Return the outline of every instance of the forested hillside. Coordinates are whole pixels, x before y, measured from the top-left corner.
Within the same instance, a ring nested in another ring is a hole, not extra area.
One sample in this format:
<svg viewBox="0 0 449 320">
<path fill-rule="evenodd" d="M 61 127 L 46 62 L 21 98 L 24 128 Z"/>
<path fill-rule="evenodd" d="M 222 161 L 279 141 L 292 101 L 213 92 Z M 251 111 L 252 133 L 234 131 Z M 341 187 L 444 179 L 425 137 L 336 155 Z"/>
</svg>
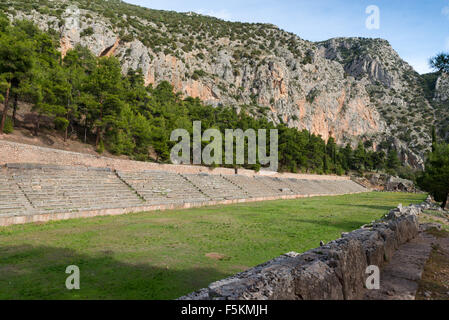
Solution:
<svg viewBox="0 0 449 320">
<path fill-rule="evenodd" d="M 67 138 L 68 127 L 76 129 L 78 139 L 95 145 L 100 153 L 106 149 L 115 154 L 123 154 L 137 160 L 168 162 L 170 149 L 175 143 L 168 140 L 173 129 L 185 128 L 192 134 L 192 121 L 201 120 L 204 128 L 217 128 L 223 131 L 229 128 L 278 129 L 280 134 L 279 143 L 280 167 L 282 171 L 344 174 L 350 170 L 389 170 L 395 173 L 397 169 L 402 172 L 396 149 L 385 147 L 389 152 L 368 150 L 372 145 L 360 142 L 354 151 L 349 144 L 340 148 L 332 137 L 326 141 L 308 131 L 289 128 L 284 124 L 274 124 L 262 115 L 252 114 L 249 106 L 237 109 L 229 106 L 207 106 L 197 98 L 188 97 L 183 98 L 181 93 L 176 93 L 172 85 L 164 80 L 155 86 L 145 84 L 141 69 L 129 70 L 124 76 L 119 60 L 114 57 L 96 57 L 86 47 L 78 46 L 67 51 L 63 58 L 60 52 L 58 38 L 53 34 L 43 32 L 29 21 L 21 20 L 12 24 L 4 15 L 0 20 L 0 87 L 4 109 L 12 111 L 3 114 L 2 120 L 4 133 L 10 133 L 14 128 L 17 101 L 29 102 L 37 115 L 34 125 L 34 134 L 39 135 L 42 118 L 51 119 L 53 128 Z M 245 166 L 258 170 L 260 165 Z M 154 151 L 155 157 L 149 155 Z"/>
<path fill-rule="evenodd" d="M 396 149 L 402 162 L 418 169 L 423 169 L 425 158 L 431 147 L 431 127 L 435 126 L 440 137 L 449 138 L 446 134 L 449 117 L 447 102 L 438 103 L 433 99 L 435 91 L 430 96 L 424 80 L 394 49 L 385 39 L 339 38 L 321 42 L 310 42 L 270 24 L 230 22 L 190 12 L 182 13 L 149 9 L 116 0 L 34 0 L 11 0 L 0 3 L 0 8 L 11 21 L 29 20 L 35 22 L 39 29 L 54 35 L 59 44 L 62 55 L 81 44 L 97 57 L 116 57 L 120 62 L 122 75 L 131 70 L 141 69 L 145 85 L 151 84 L 155 87 L 166 80 L 183 99 L 189 97 L 199 98 L 205 105 L 220 106 L 233 106 L 238 112 L 242 109 L 257 117 L 264 117 L 274 124 L 311 132 L 322 137 L 326 142 L 331 136 L 341 147 L 349 143 L 355 149 L 361 140 L 373 150 L 387 152 L 392 148 Z M 444 85 L 439 87 L 447 91 Z"/>
</svg>

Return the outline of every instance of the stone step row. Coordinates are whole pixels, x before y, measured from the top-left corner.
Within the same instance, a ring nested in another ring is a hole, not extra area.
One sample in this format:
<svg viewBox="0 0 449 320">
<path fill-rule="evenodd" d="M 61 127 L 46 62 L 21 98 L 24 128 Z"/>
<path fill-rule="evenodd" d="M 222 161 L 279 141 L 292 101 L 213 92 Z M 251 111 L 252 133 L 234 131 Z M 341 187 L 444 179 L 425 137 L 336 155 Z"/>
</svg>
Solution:
<svg viewBox="0 0 449 320">
<path fill-rule="evenodd" d="M 207 201 L 208 199 L 196 188 L 182 176 L 176 173 L 157 171 L 145 171 L 143 172 L 117 172 L 118 176 L 129 185 L 150 204 L 165 204 L 189 202 Z"/>
<path fill-rule="evenodd" d="M 0 173 L 0 183 L 1 187 L 0 192 L 0 216 L 19 215 L 26 214 L 31 207 L 29 202 L 25 196 L 23 192 L 13 180 L 10 175 L 4 174 L 3 169 Z"/>
<path fill-rule="evenodd" d="M 198 174 L 200 175 L 191 174 L 187 174 L 183 176 L 200 190 L 204 194 L 209 198 L 213 200 L 227 200 L 248 198 L 248 194 L 246 192 L 222 177 L 223 176 L 216 175 Z"/>
<path fill-rule="evenodd" d="M 39 213 L 64 212 L 77 211 L 86 209 L 90 210 L 114 208 L 121 208 L 133 206 L 142 206 L 144 203 L 131 188 L 117 178 L 115 173 L 105 170 L 72 170 L 67 168 L 61 169 L 47 169 L 43 170 L 38 168 L 20 169 L 8 169 L 11 178 L 22 190 L 27 196 L 33 210 Z"/>
</svg>

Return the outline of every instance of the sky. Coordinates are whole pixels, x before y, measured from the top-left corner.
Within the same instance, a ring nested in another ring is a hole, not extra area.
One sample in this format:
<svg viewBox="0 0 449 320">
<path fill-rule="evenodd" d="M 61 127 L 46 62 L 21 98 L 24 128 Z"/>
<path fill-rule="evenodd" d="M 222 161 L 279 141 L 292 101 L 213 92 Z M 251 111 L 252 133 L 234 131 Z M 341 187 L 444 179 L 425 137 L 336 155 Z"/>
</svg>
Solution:
<svg viewBox="0 0 449 320">
<path fill-rule="evenodd" d="M 427 73 L 432 71 L 428 63 L 429 58 L 441 52 L 449 52 L 449 0 L 275 0 L 230 0 L 222 1 L 200 0 L 124 0 L 127 2 L 154 9 L 169 10 L 184 12 L 191 11 L 220 18 L 229 21 L 254 22 L 272 23 L 285 30 L 296 34 L 301 38 L 312 41 L 320 41 L 335 37 L 356 37 L 385 38 L 406 62 L 410 63 L 419 73 Z M 376 6 L 379 10 L 378 28 L 371 23 L 367 26 L 367 22 L 378 21 L 372 19 L 374 11 L 366 12 L 369 6 Z"/>
</svg>

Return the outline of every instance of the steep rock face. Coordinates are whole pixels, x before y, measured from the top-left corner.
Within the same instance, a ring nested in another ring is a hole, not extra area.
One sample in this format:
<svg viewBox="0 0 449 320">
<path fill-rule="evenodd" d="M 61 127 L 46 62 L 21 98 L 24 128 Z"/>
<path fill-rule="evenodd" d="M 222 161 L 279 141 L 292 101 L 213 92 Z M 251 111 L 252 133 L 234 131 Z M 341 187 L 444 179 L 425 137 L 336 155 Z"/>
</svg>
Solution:
<svg viewBox="0 0 449 320">
<path fill-rule="evenodd" d="M 326 57 L 342 64 L 347 75 L 354 78 L 366 88 L 370 101 L 376 108 L 386 122 L 391 137 L 387 140 L 390 145 L 394 145 L 401 152 L 403 160 L 415 167 L 422 167 L 423 152 L 427 150 L 430 142 L 429 128 L 435 121 L 435 109 L 425 97 L 420 75 L 415 72 L 412 67 L 402 60 L 386 40 L 380 39 L 348 38 L 336 38 L 318 44 L 323 47 Z"/>
<path fill-rule="evenodd" d="M 444 73 L 438 77 L 438 78 L 435 89 L 435 97 L 434 99 L 439 102 L 445 102 L 449 100 L 449 75 Z"/>
<path fill-rule="evenodd" d="M 344 65 L 345 72 L 359 80 L 365 78 L 372 82 L 379 82 L 388 87 L 392 86 L 394 82 L 392 75 L 387 71 L 382 62 L 385 58 L 391 60 L 393 54 L 395 60 L 400 60 L 399 56 L 395 55 L 394 50 L 390 47 L 388 42 L 381 39 L 344 38 L 336 38 L 320 43 L 320 44 L 325 50 L 325 54 L 326 58 L 339 62 Z M 371 45 L 376 42 L 379 44 L 379 47 L 385 48 L 386 53 L 390 57 L 380 57 L 367 50 L 367 46 Z"/>
<path fill-rule="evenodd" d="M 430 138 L 425 130 L 415 124 L 425 118 L 432 122 L 433 112 L 431 106 L 420 94 L 418 83 L 419 76 L 408 64 L 404 62 L 385 40 L 376 39 L 344 38 L 315 43 L 303 40 L 272 25 L 230 23 L 192 13 L 175 14 L 174 22 L 157 21 L 153 16 L 137 15 L 137 7 L 122 3 L 130 13 L 111 18 L 98 11 L 71 5 L 83 3 L 81 1 L 60 1 L 65 4 L 61 20 L 47 12 L 17 10 L 9 14 L 11 19 L 27 19 L 35 21 L 42 30 L 55 30 L 60 34 L 61 51 L 63 55 L 78 44 L 85 46 L 98 56 L 116 56 L 122 63 L 123 72 L 133 69 L 142 69 L 146 84 L 155 84 L 165 80 L 171 83 L 177 91 L 186 96 L 198 97 L 206 103 L 214 105 L 230 105 L 242 108 L 255 116 L 264 116 L 276 123 L 282 123 L 300 130 L 306 129 L 327 139 L 333 136 L 339 144 L 350 143 L 354 144 L 360 139 L 372 141 L 375 147 L 387 143 L 395 146 L 400 150 L 404 160 L 416 167 L 422 167 L 422 156 L 428 148 Z M 164 12 L 150 10 L 145 12 L 161 14 Z M 104 7 L 108 3 L 97 0 Z M 116 19 L 121 19 L 122 24 L 115 23 Z"/>
</svg>

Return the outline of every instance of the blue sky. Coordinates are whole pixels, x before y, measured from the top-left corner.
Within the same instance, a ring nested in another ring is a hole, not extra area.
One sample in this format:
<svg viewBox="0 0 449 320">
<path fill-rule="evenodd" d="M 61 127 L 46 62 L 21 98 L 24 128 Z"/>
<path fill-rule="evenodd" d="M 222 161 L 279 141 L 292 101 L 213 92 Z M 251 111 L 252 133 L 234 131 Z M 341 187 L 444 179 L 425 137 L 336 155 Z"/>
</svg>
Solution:
<svg viewBox="0 0 449 320">
<path fill-rule="evenodd" d="M 127 2 L 154 9 L 172 10 L 180 12 L 192 11 L 221 18 L 230 21 L 255 22 L 263 22 L 272 23 L 287 31 L 292 32 L 304 39 L 315 41 L 325 40 L 334 37 L 359 36 L 387 39 L 398 53 L 420 73 L 431 72 L 428 61 L 431 56 L 443 51 L 449 51 L 449 0 L 298 0 L 233 0 L 221 1 L 199 0 L 125 0 Z M 380 29 L 370 30 L 366 28 L 365 22 L 368 17 L 365 9 L 372 4 L 380 8 Z"/>
</svg>

